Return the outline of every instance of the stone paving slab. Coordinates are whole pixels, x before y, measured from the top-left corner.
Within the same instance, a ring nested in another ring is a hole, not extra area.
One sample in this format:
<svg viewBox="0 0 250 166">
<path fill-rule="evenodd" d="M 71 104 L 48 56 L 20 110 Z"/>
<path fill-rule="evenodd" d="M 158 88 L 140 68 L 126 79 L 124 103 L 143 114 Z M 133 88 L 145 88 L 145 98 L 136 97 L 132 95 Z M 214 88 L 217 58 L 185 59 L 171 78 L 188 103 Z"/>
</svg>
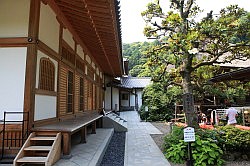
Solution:
<svg viewBox="0 0 250 166">
<path fill-rule="evenodd" d="M 99 165 L 107 147 L 111 139 L 114 132 L 114 129 L 110 128 L 97 128 L 96 130 L 96 134 L 88 134 L 86 138 L 87 139 L 87 143 L 80 144 L 75 142 L 80 142 L 80 137 L 78 136 L 71 140 L 76 145 L 72 145 L 71 154 L 71 156 L 66 158 L 62 158 L 57 162 L 53 165 L 56 166 L 94 166 Z M 2 166 L 12 166 L 12 164 L 0 164 Z"/>
<path fill-rule="evenodd" d="M 127 120 L 128 127 L 128 131 L 126 136 L 125 153 L 124 166 L 170 166 L 170 164 L 164 156 L 154 141 L 151 137 L 150 134 L 162 134 L 158 129 L 154 127 L 151 123 L 147 122 L 141 122 L 137 112 L 135 111 L 128 111 L 126 112 L 122 112 L 121 111 L 120 116 L 126 120 Z"/>
<path fill-rule="evenodd" d="M 91 134 L 87 135 L 87 143 L 81 144 L 77 144 L 73 146 L 72 145 L 72 149 L 71 153 L 72 157 L 68 159 L 61 159 L 54 165 L 57 166 L 95 166 L 101 163 L 100 159 L 102 159 L 108 144 L 113 134 L 114 130 L 112 129 L 104 128 L 106 129 L 98 128 L 96 130 L 96 134 Z"/>
</svg>

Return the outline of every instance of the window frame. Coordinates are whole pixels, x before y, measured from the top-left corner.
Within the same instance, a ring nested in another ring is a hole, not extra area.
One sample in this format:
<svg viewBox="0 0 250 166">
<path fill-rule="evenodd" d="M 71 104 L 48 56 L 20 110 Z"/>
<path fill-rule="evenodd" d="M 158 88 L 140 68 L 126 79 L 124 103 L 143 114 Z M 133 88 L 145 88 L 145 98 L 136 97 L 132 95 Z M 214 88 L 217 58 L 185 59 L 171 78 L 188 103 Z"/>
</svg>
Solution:
<svg viewBox="0 0 250 166">
<path fill-rule="evenodd" d="M 38 89 L 44 91 L 55 92 L 55 79 L 56 73 L 55 75 L 56 70 L 55 69 L 55 65 L 49 58 L 43 57 L 40 59 L 39 68 L 39 76 Z"/>
</svg>

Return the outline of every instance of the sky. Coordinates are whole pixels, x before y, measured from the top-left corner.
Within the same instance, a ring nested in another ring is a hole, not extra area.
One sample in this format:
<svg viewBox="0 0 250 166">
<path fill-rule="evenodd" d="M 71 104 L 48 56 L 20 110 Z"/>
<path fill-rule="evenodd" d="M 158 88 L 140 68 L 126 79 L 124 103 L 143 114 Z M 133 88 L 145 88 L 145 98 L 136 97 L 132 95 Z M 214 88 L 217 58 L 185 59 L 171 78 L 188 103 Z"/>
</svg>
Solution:
<svg viewBox="0 0 250 166">
<path fill-rule="evenodd" d="M 145 23 L 143 19 L 142 20 L 141 12 L 145 10 L 148 3 L 154 1 L 152 0 L 120 0 L 121 8 L 121 16 L 122 41 L 123 43 L 127 43 L 147 41 L 147 39 L 143 34 L 143 30 L 145 26 Z M 220 9 L 225 7 L 231 4 L 237 4 L 241 7 L 248 11 L 250 11 L 250 5 L 249 0 L 197 0 L 197 2 L 201 9 L 205 9 L 203 14 L 205 18 L 207 12 L 213 10 L 213 14 L 219 13 Z M 169 6 L 169 0 L 159 0 L 162 1 L 166 9 L 166 11 Z"/>
</svg>

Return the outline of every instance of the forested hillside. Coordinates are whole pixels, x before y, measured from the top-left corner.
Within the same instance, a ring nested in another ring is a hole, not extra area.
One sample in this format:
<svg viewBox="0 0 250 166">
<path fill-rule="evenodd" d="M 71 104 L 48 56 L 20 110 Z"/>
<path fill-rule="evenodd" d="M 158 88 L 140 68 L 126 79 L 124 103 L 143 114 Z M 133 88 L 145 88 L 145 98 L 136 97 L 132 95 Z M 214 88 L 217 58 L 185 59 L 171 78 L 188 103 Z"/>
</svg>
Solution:
<svg viewBox="0 0 250 166">
<path fill-rule="evenodd" d="M 133 43 L 127 44 L 123 44 L 123 57 L 128 59 L 127 60 L 129 61 L 129 74 L 132 76 L 150 76 L 148 71 L 147 73 L 146 71 L 146 65 L 145 65 L 147 61 L 146 57 L 143 54 L 143 52 L 147 49 L 150 44 L 151 43 L 145 42 L 135 42 Z"/>
</svg>

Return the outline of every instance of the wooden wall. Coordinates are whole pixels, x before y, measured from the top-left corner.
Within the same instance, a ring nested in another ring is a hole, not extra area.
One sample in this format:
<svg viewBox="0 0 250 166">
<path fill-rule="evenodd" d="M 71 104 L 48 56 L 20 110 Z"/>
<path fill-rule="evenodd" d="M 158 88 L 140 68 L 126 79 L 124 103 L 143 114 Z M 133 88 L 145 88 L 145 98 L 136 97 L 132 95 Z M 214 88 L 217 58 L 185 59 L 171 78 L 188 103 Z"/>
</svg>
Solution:
<svg viewBox="0 0 250 166">
<path fill-rule="evenodd" d="M 0 20 L 5 23 L 7 23 L 0 27 L 0 47 L 7 47 L 15 49 L 14 47 L 27 47 L 27 54 L 25 80 L 24 105 L 23 111 L 30 111 L 30 128 L 38 124 L 46 123 L 51 121 L 55 118 L 58 119 L 65 116 L 71 116 L 80 112 L 79 103 L 80 105 L 80 78 L 83 78 L 84 86 L 84 98 L 83 111 L 91 111 L 100 109 L 102 107 L 103 93 L 102 89 L 103 83 L 103 74 L 99 64 L 97 64 L 91 53 L 84 49 L 87 47 L 82 43 L 78 43 L 75 39 L 79 37 L 74 36 L 75 32 L 72 32 L 72 29 L 68 22 L 62 17 L 61 13 L 47 3 L 43 0 L 26 0 L 22 1 L 16 0 L 4 0 L 2 5 L 0 7 Z M 48 91 L 39 89 L 39 75 L 40 55 L 51 60 L 55 65 L 56 70 L 55 71 L 55 91 Z M 50 109 L 56 109 L 56 117 L 52 117 L 47 119 L 34 119 L 36 111 L 36 108 L 39 107 L 37 110 L 42 111 L 41 105 L 36 106 L 37 95 L 42 96 L 44 98 L 53 96 L 56 97 L 56 107 Z M 74 104 L 72 113 L 67 112 L 68 75 L 68 71 L 73 72 L 74 81 L 73 90 L 73 98 Z M 19 15 L 12 19 L 12 13 L 7 11 L 3 6 L 10 6 L 14 7 L 8 10 L 14 10 L 15 8 L 19 8 L 23 9 Z M 17 21 L 18 17 L 23 17 Z M 66 52 L 62 48 L 66 48 Z"/>
</svg>

